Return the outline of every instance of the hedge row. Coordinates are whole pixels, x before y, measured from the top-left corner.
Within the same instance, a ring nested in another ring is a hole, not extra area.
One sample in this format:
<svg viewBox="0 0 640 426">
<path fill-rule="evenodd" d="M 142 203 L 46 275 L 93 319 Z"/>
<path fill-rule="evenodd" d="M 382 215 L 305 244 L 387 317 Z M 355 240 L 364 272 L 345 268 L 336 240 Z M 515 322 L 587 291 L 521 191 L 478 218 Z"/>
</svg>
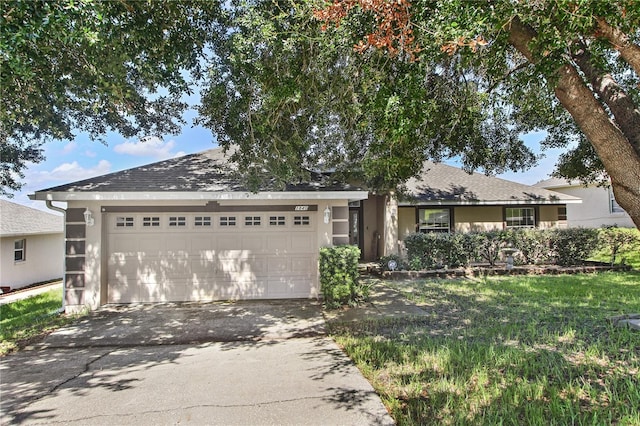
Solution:
<svg viewBox="0 0 640 426">
<path fill-rule="evenodd" d="M 612 254 L 612 262 L 615 262 L 615 254 L 625 245 L 637 243 L 639 234 L 616 228 L 591 229 L 585 228 L 570 228 L 568 229 L 536 230 L 527 229 L 448 234 L 434 233 L 414 233 L 406 237 L 404 241 L 407 252 L 406 260 L 394 256 L 399 269 L 415 270 L 467 266 L 473 262 L 489 263 L 491 265 L 504 258 L 504 248 L 515 248 L 514 263 L 519 264 L 555 264 L 565 266 L 582 265 L 598 248 L 607 248 Z M 381 259 L 381 264 L 385 269 L 391 257 Z"/>
</svg>

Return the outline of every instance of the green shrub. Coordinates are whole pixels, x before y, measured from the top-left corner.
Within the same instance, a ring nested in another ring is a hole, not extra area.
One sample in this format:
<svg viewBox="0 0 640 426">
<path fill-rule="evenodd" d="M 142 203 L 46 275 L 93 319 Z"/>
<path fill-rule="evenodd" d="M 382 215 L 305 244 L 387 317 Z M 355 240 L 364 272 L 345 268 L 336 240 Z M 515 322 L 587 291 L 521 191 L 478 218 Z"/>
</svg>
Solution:
<svg viewBox="0 0 640 426">
<path fill-rule="evenodd" d="M 341 305 L 354 303 L 358 297 L 358 263 L 360 256 L 360 251 L 358 247 L 345 245 L 346 246 L 328 247 L 320 248 L 320 277 L 321 291 L 324 298 L 324 302 L 327 307 L 336 307 Z"/>
<path fill-rule="evenodd" d="M 407 256 L 409 260 L 409 266 L 412 270 L 436 268 L 445 266 L 450 267 L 455 267 L 466 265 L 468 261 L 467 239 L 466 234 L 428 233 L 415 233 L 407 236 L 404 241 L 407 249 Z"/>
<path fill-rule="evenodd" d="M 594 253 L 598 245 L 598 230 L 587 228 L 570 228 L 566 229 L 555 229 L 550 232 L 550 247 L 556 264 L 564 266 L 577 265 L 581 264 Z"/>
<path fill-rule="evenodd" d="M 612 266 L 615 264 L 617 256 L 622 252 L 633 248 L 640 249 L 640 247 L 636 247 L 640 244 L 640 233 L 637 229 L 623 228 L 619 228 L 615 226 L 601 228 L 598 233 L 599 247 L 610 255 L 610 262 Z"/>
<path fill-rule="evenodd" d="M 598 248 L 598 232 L 592 229 L 578 228 L 542 230 L 527 229 L 497 230 L 481 232 L 447 234 L 431 233 L 416 233 L 408 235 L 404 241 L 407 249 L 408 267 L 413 270 L 438 268 L 445 265 L 451 267 L 466 266 L 471 262 L 486 262 L 493 266 L 502 256 L 502 250 L 506 247 L 512 247 L 518 250 L 514 257 L 514 261 L 519 264 L 533 264 L 556 263 L 563 266 L 581 265 Z M 627 237 L 622 235 L 627 230 L 606 230 L 601 239 L 610 247 L 610 251 L 618 253 L 629 244 L 634 244 L 631 238 L 627 244 Z"/>
<path fill-rule="evenodd" d="M 470 256 L 469 257 L 475 260 L 488 262 L 493 267 L 500 257 L 500 250 L 508 245 L 507 237 L 508 235 L 506 231 L 494 230 L 490 231 L 469 233 L 470 242 L 469 246 L 471 250 Z"/>
<path fill-rule="evenodd" d="M 507 230 L 507 243 L 513 247 L 518 249 L 518 253 L 515 257 L 515 261 L 520 264 L 542 264 L 551 262 L 553 259 L 550 249 L 550 231 L 546 230 L 525 229 Z"/>
</svg>

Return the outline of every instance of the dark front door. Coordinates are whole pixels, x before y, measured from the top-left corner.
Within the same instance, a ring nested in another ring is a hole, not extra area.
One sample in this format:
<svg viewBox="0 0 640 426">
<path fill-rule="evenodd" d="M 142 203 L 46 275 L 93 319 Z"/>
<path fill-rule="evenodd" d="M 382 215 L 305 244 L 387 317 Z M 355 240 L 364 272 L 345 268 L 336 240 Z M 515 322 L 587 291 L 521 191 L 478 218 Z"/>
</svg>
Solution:
<svg viewBox="0 0 640 426">
<path fill-rule="evenodd" d="M 349 209 L 349 244 L 360 247 L 361 254 L 361 259 L 363 255 L 363 246 L 362 223 L 362 211 L 361 207 L 355 208 L 353 207 Z"/>
</svg>

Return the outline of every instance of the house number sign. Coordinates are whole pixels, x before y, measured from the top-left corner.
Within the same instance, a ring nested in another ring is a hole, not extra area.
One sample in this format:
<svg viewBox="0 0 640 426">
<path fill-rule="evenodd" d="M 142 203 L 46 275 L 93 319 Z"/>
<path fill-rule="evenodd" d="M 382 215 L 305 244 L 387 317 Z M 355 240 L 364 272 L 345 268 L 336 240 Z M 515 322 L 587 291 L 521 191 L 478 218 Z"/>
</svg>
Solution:
<svg viewBox="0 0 640 426">
<path fill-rule="evenodd" d="M 307 211 L 309 210 L 309 206 L 307 205 L 296 205 L 295 207 L 295 211 Z"/>
</svg>

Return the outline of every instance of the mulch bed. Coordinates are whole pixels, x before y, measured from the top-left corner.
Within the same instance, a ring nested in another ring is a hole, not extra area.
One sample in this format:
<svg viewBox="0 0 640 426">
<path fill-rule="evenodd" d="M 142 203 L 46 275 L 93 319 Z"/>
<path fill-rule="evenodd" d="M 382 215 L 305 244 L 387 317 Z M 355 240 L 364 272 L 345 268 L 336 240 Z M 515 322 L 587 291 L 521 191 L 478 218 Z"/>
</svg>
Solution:
<svg viewBox="0 0 640 426">
<path fill-rule="evenodd" d="M 466 268 L 453 268 L 419 271 L 382 271 L 378 268 L 367 268 L 367 272 L 380 276 L 385 279 L 398 280 L 426 278 L 455 278 L 485 276 L 526 275 L 549 275 L 591 273 L 609 271 L 630 271 L 631 267 L 627 265 L 616 265 L 612 266 L 608 264 L 595 262 L 589 262 L 583 265 L 573 266 L 545 265 L 529 265 L 515 266 L 511 269 L 507 269 L 505 264 L 499 264 L 492 266 L 485 264 L 480 264 L 472 265 Z"/>
</svg>

